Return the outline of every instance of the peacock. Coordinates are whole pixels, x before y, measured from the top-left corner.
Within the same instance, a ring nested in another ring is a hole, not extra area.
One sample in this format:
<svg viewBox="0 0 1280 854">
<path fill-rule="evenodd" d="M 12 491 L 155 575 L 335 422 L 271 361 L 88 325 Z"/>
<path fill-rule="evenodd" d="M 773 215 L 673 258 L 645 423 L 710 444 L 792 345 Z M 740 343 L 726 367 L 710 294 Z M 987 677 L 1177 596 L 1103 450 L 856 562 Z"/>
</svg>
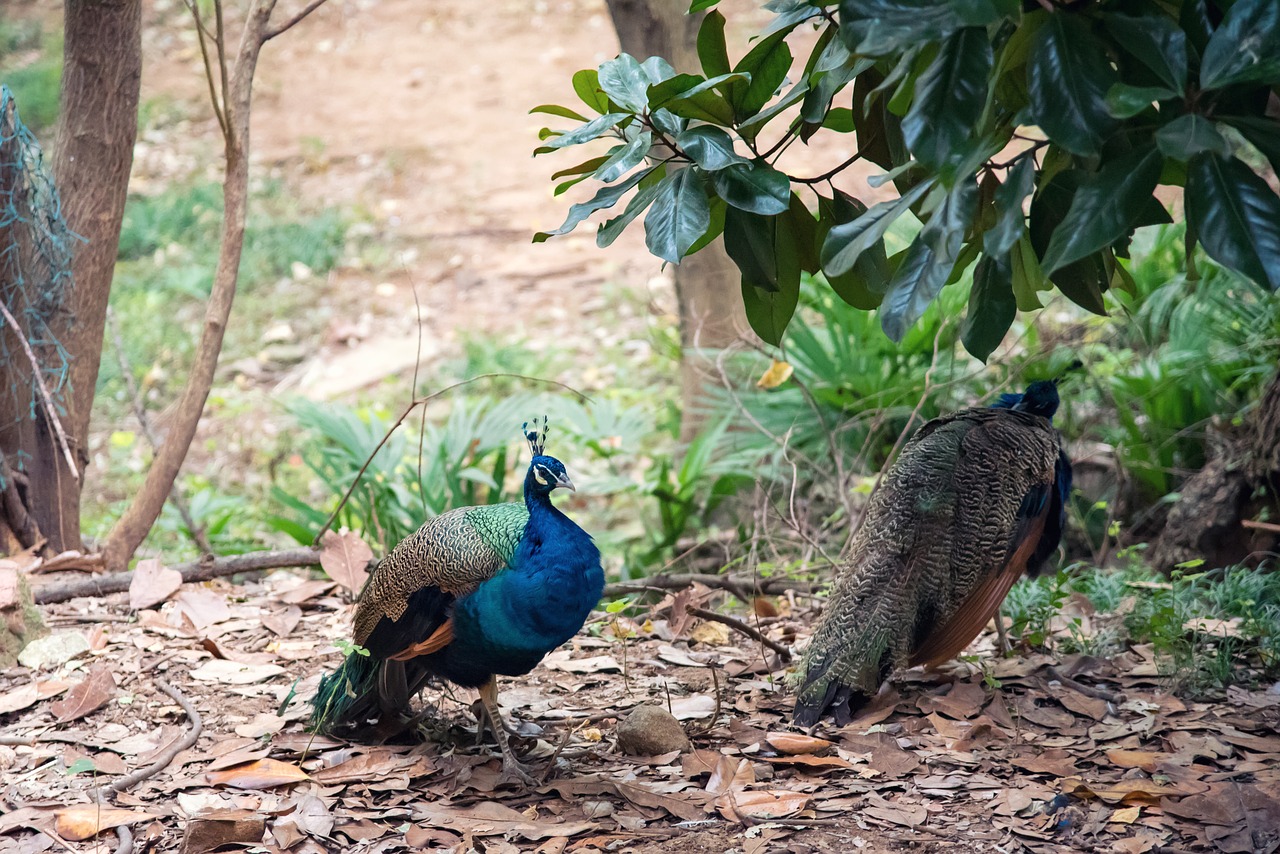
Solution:
<svg viewBox="0 0 1280 854">
<path fill-rule="evenodd" d="M 517 676 L 530 672 L 543 657 L 576 634 L 603 593 L 604 580 L 600 553 L 589 535 L 552 504 L 550 494 L 557 488 L 576 490 L 562 462 L 545 454 L 546 421 L 541 432 L 523 427 L 532 455 L 524 482 L 524 502 L 452 509 L 430 520 L 396 546 L 377 566 L 361 593 L 354 618 L 353 649 L 335 672 L 323 678 L 313 703 L 312 728 L 325 732 L 344 730 L 367 733 L 369 720 L 394 721 L 409 709 L 409 700 L 432 676 L 479 690 L 480 699 L 503 755 L 503 780 L 533 783 L 513 754 L 497 702 L 496 675 Z"/>
<path fill-rule="evenodd" d="M 1025 572 L 1036 573 L 1057 548 L 1064 529 L 1072 468 L 1052 419 L 1060 403 L 1056 381 L 1037 381 L 1020 394 L 1006 394 L 992 407 L 966 409 L 925 423 L 885 473 L 851 545 L 849 562 L 841 567 L 824 616 L 801 662 L 794 721 L 797 726 L 811 727 L 828 712 L 843 726 L 861 704 L 872 698 L 894 667 L 941 664 L 963 650 L 994 615 L 1013 584 Z"/>
</svg>

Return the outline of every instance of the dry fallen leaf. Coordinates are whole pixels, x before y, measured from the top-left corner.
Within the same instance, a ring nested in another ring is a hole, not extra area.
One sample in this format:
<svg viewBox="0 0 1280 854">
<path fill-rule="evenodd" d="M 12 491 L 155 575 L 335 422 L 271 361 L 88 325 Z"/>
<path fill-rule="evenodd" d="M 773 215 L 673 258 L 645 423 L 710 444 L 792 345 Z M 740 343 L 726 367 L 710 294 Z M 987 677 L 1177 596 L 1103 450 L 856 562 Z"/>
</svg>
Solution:
<svg viewBox="0 0 1280 854">
<path fill-rule="evenodd" d="M 320 563 L 327 575 L 341 586 L 352 593 L 359 593 L 368 577 L 367 566 L 373 555 L 368 545 L 354 532 L 344 528 L 339 532 L 327 531 L 321 541 Z"/>
<path fill-rule="evenodd" d="M 70 683 L 59 680 L 46 680 L 39 682 L 30 682 L 13 689 L 0 695 L 0 714 L 7 714 L 24 709 L 39 701 L 56 695 L 65 691 L 70 687 Z"/>
<path fill-rule="evenodd" d="M 163 602 L 180 589 L 183 583 L 181 573 L 176 570 L 165 567 L 156 559 L 146 559 L 138 561 L 129 588 L 129 603 L 132 610 L 141 610 L 152 607 Z"/>
<path fill-rule="evenodd" d="M 286 672 L 283 667 L 273 664 L 249 664 L 222 659 L 211 659 L 204 662 L 197 668 L 190 671 L 191 678 L 203 681 L 235 685 L 253 684 Z"/>
<path fill-rule="evenodd" d="M 190 587 L 181 591 L 176 600 L 179 609 L 196 629 L 203 629 L 211 625 L 230 619 L 231 613 L 224 596 L 206 588 L 198 587 Z"/>
<path fill-rule="evenodd" d="M 1170 758 L 1171 754 L 1161 752 L 1117 749 L 1109 749 L 1104 752 L 1109 761 L 1114 765 L 1125 768 L 1138 768 L 1152 774 L 1158 762 Z"/>
<path fill-rule="evenodd" d="M 66 697 L 52 704 L 50 710 L 58 723 L 66 723 L 84 717 L 106 704 L 115 693 L 116 684 L 110 669 L 104 663 L 95 663 L 85 678 L 71 688 Z"/>
<path fill-rule="evenodd" d="M 1132 806 L 1115 810 L 1108 819 L 1108 823 L 1129 824 L 1133 824 L 1139 817 L 1142 807 L 1140 806 Z"/>
<path fill-rule="evenodd" d="M 156 818 L 158 814 L 104 806 L 96 804 L 81 804 L 56 810 L 56 830 L 65 839 L 76 841 L 88 839 L 105 830 Z"/>
<path fill-rule="evenodd" d="M 264 758 L 242 765 L 220 771 L 205 773 L 205 779 L 210 785 L 257 790 L 292 784 L 310 779 L 306 772 L 294 764 L 268 758 Z"/>
<path fill-rule="evenodd" d="M 241 809 L 214 809 L 199 813 L 186 824 L 181 848 L 182 854 L 204 854 L 227 845 L 249 846 L 261 843 L 265 828 L 265 818 L 253 811 Z"/>
<path fill-rule="evenodd" d="M 786 790 L 772 790 L 752 791 L 730 790 L 716 799 L 715 806 L 723 818 L 733 821 L 745 818 L 760 819 L 781 818 L 795 814 L 808 806 L 810 798 L 808 794 Z"/>
<path fill-rule="evenodd" d="M 790 755 L 819 753 L 834 747 L 833 743 L 827 740 L 799 734 L 778 732 L 771 732 L 766 737 L 767 743 L 775 749 L 778 753 Z"/>
<path fill-rule="evenodd" d="M 543 659 L 543 664 L 547 669 L 576 674 L 587 674 L 610 671 L 621 672 L 622 667 L 612 655 L 602 655 L 575 659 L 571 657 L 572 653 L 568 650 L 560 650 L 549 655 Z"/>
</svg>

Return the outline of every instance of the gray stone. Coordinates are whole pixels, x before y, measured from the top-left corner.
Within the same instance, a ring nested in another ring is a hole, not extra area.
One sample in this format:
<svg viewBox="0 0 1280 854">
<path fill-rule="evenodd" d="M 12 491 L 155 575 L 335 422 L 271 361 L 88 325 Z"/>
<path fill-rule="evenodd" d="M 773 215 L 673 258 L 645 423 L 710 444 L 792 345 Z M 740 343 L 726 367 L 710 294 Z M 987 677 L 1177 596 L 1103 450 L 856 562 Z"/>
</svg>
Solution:
<svg viewBox="0 0 1280 854">
<path fill-rule="evenodd" d="M 691 743 L 679 722 L 665 709 L 650 704 L 636 707 L 617 727 L 618 748 L 627 755 L 650 756 L 659 755 L 675 750 L 685 752 L 691 749 Z"/>
</svg>

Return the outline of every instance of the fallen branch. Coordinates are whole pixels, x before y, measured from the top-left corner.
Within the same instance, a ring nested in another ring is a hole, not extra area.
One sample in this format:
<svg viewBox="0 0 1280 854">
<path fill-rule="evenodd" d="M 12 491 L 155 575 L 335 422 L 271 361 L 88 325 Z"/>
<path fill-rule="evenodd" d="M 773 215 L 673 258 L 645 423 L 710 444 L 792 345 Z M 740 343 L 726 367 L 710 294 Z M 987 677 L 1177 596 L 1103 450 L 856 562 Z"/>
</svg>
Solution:
<svg viewBox="0 0 1280 854">
<path fill-rule="evenodd" d="M 1253 520 L 1242 520 L 1241 525 L 1246 528 L 1264 531 L 1274 533 L 1280 533 L 1280 524 L 1271 523 Z"/>
<path fill-rule="evenodd" d="M 185 735 L 167 747 L 153 763 L 117 779 L 108 786 L 95 790 L 93 794 L 93 802 L 102 803 L 110 792 L 123 792 L 158 773 L 168 766 L 178 754 L 194 745 L 202 732 L 202 718 L 189 699 L 166 681 L 156 678 L 155 685 L 180 706 L 191 722 L 192 727 Z"/>
<path fill-rule="evenodd" d="M 755 628 L 746 623 L 735 618 L 706 609 L 687 604 L 685 612 L 703 619 L 720 623 L 753 639 L 776 653 L 784 663 L 791 661 L 792 656 L 790 650 L 784 646 L 768 638 Z"/>
<path fill-rule="evenodd" d="M 175 566 L 182 576 L 184 583 L 208 580 L 244 572 L 287 567 L 304 567 L 320 565 L 320 551 L 307 547 L 288 550 L 257 552 L 203 560 Z M 52 604 L 79 597 L 100 596 L 127 591 L 133 579 L 133 570 L 94 578 L 33 586 L 35 604 Z"/>
<path fill-rule="evenodd" d="M 818 583 L 775 578 L 748 578 L 720 575 L 686 574 L 656 575 L 645 578 L 606 585 L 603 596 L 609 598 L 633 593 L 682 589 L 698 584 L 730 592 L 742 601 L 749 604 L 749 597 L 753 594 L 779 594 L 790 590 L 811 593 L 826 586 Z"/>
</svg>

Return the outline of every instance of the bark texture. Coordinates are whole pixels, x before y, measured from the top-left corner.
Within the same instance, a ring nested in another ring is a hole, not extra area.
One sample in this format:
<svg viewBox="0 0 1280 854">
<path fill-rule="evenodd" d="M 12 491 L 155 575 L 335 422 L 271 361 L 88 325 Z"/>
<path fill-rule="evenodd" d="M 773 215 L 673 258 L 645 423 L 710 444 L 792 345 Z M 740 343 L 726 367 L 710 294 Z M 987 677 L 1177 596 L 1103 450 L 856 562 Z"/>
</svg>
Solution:
<svg viewBox="0 0 1280 854">
<path fill-rule="evenodd" d="M 1280 373 L 1275 374 L 1255 408 L 1248 414 L 1240 428 L 1224 436 L 1205 467 L 1183 485 L 1178 502 L 1171 509 L 1164 529 L 1151 552 L 1152 564 L 1166 572 L 1187 561 L 1203 558 L 1213 567 L 1246 561 L 1252 555 L 1280 550 L 1280 538 L 1272 531 L 1245 528 L 1241 523 L 1268 510 L 1272 521 L 1280 520 Z"/>
<path fill-rule="evenodd" d="M 681 377 L 682 399 L 681 440 L 690 441 L 705 422 L 708 410 L 707 385 L 713 381 L 714 363 L 706 352 L 725 348 L 751 332 L 740 297 L 740 273 L 725 251 L 720 237 L 701 251 L 684 259 L 674 270 L 682 349 Z M 688 3 L 683 0 L 606 0 L 622 50 L 642 60 L 650 56 L 662 56 L 679 72 L 699 72 L 696 38 L 702 15 L 687 15 Z"/>
</svg>

